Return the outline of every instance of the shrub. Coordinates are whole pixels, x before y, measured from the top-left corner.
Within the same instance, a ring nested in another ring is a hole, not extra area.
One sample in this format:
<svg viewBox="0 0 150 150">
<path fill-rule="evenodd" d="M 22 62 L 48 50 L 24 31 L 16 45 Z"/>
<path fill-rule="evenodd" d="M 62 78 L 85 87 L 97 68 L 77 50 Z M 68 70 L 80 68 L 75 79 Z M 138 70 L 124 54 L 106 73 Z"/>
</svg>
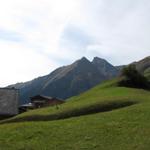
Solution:
<svg viewBox="0 0 150 150">
<path fill-rule="evenodd" d="M 149 83 L 147 79 L 139 72 L 137 70 L 135 65 L 130 65 L 128 66 L 123 68 L 122 73 L 121 71 L 121 76 L 124 78 L 120 81 L 119 85 L 124 86 L 137 88 L 141 88 L 148 89 L 149 87 Z"/>
</svg>

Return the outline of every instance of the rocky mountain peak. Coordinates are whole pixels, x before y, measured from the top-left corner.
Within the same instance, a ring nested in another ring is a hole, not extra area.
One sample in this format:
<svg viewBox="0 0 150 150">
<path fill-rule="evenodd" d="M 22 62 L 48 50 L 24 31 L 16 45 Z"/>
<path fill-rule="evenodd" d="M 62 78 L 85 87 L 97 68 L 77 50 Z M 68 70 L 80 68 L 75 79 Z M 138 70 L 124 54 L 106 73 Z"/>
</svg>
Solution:
<svg viewBox="0 0 150 150">
<path fill-rule="evenodd" d="M 93 61 L 92 62 L 93 65 L 97 67 L 97 68 L 103 75 L 109 77 L 107 78 L 111 78 L 117 76 L 118 72 L 118 70 L 111 64 L 104 59 L 98 57 L 94 57 Z"/>
<path fill-rule="evenodd" d="M 76 61 L 76 62 L 81 63 L 90 63 L 90 62 L 86 57 L 82 57 L 82 58 Z"/>
<path fill-rule="evenodd" d="M 93 61 L 91 62 L 94 64 L 101 64 L 108 63 L 106 60 L 98 57 L 94 57 Z"/>
<path fill-rule="evenodd" d="M 91 63 L 86 57 L 82 57 L 82 58 L 74 62 L 71 66 L 74 67 L 72 66 L 77 67 L 79 66 L 80 67 L 87 67 L 85 66 L 91 65 Z"/>
</svg>

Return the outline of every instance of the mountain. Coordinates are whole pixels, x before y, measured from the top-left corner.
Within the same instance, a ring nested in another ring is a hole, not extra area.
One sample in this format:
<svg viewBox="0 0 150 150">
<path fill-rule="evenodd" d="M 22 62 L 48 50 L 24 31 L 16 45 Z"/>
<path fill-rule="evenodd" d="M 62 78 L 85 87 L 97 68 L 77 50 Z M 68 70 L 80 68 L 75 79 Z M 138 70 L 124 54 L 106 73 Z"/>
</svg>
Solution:
<svg viewBox="0 0 150 150">
<path fill-rule="evenodd" d="M 105 80 L 107 80 L 115 77 L 118 76 L 121 70 L 124 66 L 119 66 L 115 67 L 105 60 L 100 58 L 96 57 L 91 62 L 86 58 L 84 57 L 76 61 L 70 65 L 61 67 L 55 70 L 49 74 L 45 76 L 39 77 L 35 79 L 28 82 L 11 85 L 8 87 L 14 87 L 18 89 L 20 89 L 20 104 L 22 104 L 30 102 L 30 97 L 31 97 L 38 94 L 42 94 L 48 96 L 59 97 L 57 98 L 65 99 L 69 97 L 77 95 L 91 88 Z M 143 58 L 145 59 L 133 63 L 137 66 L 137 69 L 143 73 L 145 73 L 149 78 L 150 74 L 150 57 Z"/>
<path fill-rule="evenodd" d="M 139 71 L 143 74 L 150 80 L 150 56 L 147 57 L 137 62 L 132 63 L 135 64 L 138 71 Z"/>
<path fill-rule="evenodd" d="M 128 65 L 121 65 L 119 66 L 115 66 L 116 70 L 117 69 L 120 73 L 122 69 L 126 66 Z"/>
<path fill-rule="evenodd" d="M 92 62 L 91 62 L 87 59 L 84 57 L 70 65 L 61 67 L 57 69 L 51 73 L 45 76 L 37 78 L 31 81 L 23 83 L 19 83 L 12 85 L 8 86 L 10 87 L 14 87 L 20 89 L 20 100 L 21 98 L 20 104 L 28 103 L 31 97 L 37 94 L 41 94 L 49 96 L 57 97 L 63 99 L 65 99 L 72 96 L 77 95 L 91 88 L 105 80 L 109 79 L 113 77 L 117 74 L 117 72 L 116 68 L 103 59 L 96 57 L 94 58 Z"/>
<path fill-rule="evenodd" d="M 132 63 L 130 64 L 134 64 L 139 72 L 144 73 L 142 74 L 149 73 L 150 71 L 150 56 L 146 57 L 143 59 Z M 121 66 L 115 66 L 120 72 L 123 68 L 124 67 L 128 65 L 123 65 Z"/>
<path fill-rule="evenodd" d="M 49 95 L 62 98 L 65 99 L 74 95 L 76 95 L 85 91 L 106 79 L 106 77 L 98 71 L 96 67 L 92 65 L 90 61 L 89 62 L 86 58 L 82 58 L 82 59 L 77 61 L 74 63 L 70 65 L 59 69 L 54 72 L 48 76 L 46 83 L 44 85 L 41 90 L 41 93 L 45 95 Z"/>
<path fill-rule="evenodd" d="M 100 72 L 109 79 L 110 79 L 117 76 L 119 72 L 118 69 L 115 68 L 115 67 L 105 60 L 97 57 L 95 57 L 92 62 L 93 66 L 94 64 Z"/>
<path fill-rule="evenodd" d="M 141 71 L 139 72 L 146 74 L 144 73 L 150 72 L 150 56 L 147 57 L 137 62 L 132 63 L 135 64 L 138 71 Z"/>
</svg>

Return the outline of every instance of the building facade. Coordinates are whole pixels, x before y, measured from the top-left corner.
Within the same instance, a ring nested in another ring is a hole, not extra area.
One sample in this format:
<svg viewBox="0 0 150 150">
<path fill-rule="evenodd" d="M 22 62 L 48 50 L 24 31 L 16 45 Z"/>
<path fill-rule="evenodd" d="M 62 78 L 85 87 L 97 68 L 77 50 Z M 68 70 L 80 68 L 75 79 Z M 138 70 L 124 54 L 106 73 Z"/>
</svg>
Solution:
<svg viewBox="0 0 150 150">
<path fill-rule="evenodd" d="M 38 108 L 50 106 L 59 105 L 63 103 L 64 103 L 64 101 L 57 98 L 51 97 L 41 95 L 37 95 L 33 97 L 31 97 L 31 102 L 34 108 Z"/>
<path fill-rule="evenodd" d="M 0 115 L 3 116 L 3 115 L 8 116 L 13 116 L 18 114 L 19 98 L 19 90 L 18 90 L 14 88 L 0 88 Z"/>
</svg>

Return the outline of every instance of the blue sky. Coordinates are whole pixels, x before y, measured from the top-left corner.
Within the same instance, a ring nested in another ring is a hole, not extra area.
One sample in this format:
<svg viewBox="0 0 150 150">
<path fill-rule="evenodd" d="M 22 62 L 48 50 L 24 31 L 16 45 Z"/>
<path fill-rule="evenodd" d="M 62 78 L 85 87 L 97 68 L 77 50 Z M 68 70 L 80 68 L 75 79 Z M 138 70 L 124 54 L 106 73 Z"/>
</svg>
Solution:
<svg viewBox="0 0 150 150">
<path fill-rule="evenodd" d="M 150 0 L 112 0 L 54 0 L 6 0 L 4 1 L 0 0 L 0 66 L 1 70 L 0 79 L 0 86 L 5 86 L 13 83 L 30 80 L 36 77 L 44 75 L 49 73 L 56 68 L 60 66 L 69 64 L 78 59 L 85 56 L 91 60 L 95 56 L 96 56 L 106 59 L 111 63 L 115 65 L 127 64 L 133 61 L 141 59 L 150 54 L 150 41 L 149 43 L 150 35 Z"/>
<path fill-rule="evenodd" d="M 7 30 L 3 29 L 0 29 L 0 40 L 6 41 L 19 42 L 23 41 L 23 38 L 19 33 Z"/>
</svg>

